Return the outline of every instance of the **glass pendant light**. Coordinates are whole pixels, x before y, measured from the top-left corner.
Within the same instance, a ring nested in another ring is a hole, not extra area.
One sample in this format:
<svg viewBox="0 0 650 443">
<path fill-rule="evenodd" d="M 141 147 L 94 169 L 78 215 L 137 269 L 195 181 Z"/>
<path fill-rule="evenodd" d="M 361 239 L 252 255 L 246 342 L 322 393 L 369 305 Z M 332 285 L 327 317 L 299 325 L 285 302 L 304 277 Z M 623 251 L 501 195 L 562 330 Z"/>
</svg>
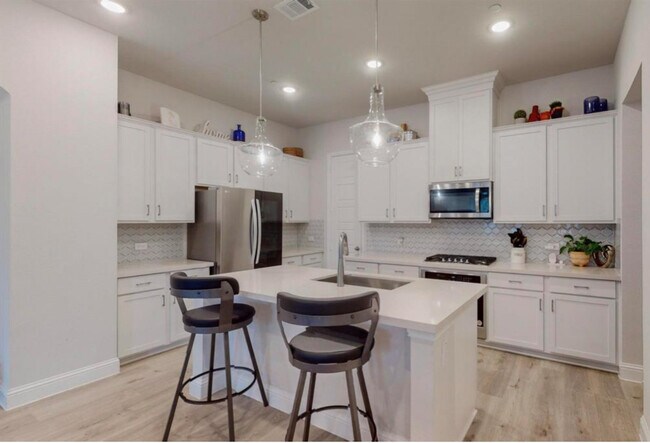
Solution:
<svg viewBox="0 0 650 443">
<path fill-rule="evenodd" d="M 255 135 L 252 140 L 239 147 L 239 163 L 243 170 L 250 175 L 260 177 L 267 177 L 273 175 L 278 169 L 283 157 L 282 151 L 270 143 L 265 134 L 266 126 L 266 120 L 262 115 L 262 89 L 263 85 L 262 66 L 262 23 L 270 17 L 266 11 L 259 9 L 252 10 L 253 17 L 259 22 L 259 45 L 260 49 L 259 70 L 259 116 L 256 121 Z"/>
<path fill-rule="evenodd" d="M 371 89 L 369 114 L 366 120 L 350 127 L 350 143 L 358 158 L 365 164 L 372 166 L 386 165 L 398 155 L 402 133 L 402 129 L 386 119 L 384 108 L 384 95 L 383 88 L 378 81 L 378 68 L 375 68 L 375 83 Z M 375 20 L 375 60 L 379 60 L 378 53 L 378 0 L 375 0 L 376 15 Z"/>
</svg>

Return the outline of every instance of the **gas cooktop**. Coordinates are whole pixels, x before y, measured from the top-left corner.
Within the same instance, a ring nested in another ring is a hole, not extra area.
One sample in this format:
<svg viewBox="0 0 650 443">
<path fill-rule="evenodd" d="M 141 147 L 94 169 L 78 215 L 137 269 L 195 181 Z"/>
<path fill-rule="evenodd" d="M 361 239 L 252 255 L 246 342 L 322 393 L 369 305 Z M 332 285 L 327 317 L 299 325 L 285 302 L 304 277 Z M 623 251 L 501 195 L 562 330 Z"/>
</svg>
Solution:
<svg viewBox="0 0 650 443">
<path fill-rule="evenodd" d="M 496 261 L 496 257 L 475 256 L 465 255 L 436 254 L 426 258 L 425 261 L 430 262 L 453 263 L 465 264 L 480 265 L 488 266 L 489 265 Z"/>
</svg>

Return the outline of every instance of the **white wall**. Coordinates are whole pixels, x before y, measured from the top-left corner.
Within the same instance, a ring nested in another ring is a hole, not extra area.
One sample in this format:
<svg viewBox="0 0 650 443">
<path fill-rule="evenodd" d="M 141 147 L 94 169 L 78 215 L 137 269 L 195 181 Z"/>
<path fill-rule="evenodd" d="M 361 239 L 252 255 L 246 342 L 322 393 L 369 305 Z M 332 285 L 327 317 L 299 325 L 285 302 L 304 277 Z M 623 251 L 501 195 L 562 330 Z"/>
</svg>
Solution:
<svg viewBox="0 0 650 443">
<path fill-rule="evenodd" d="M 9 320 L 4 359 L 4 392 L 10 407 L 120 370 L 116 356 L 116 266 L 117 160 L 116 155 L 117 37 L 29 0 L 0 1 L 0 84 L 11 96 L 10 147 L 1 145 L 3 164 L 10 155 L 9 175 L 3 165 L 0 219 L 0 238 L 11 240 L 10 250 L 2 253 L 0 276 L 8 276 L 9 290 L 8 310 L 2 317 Z M 7 185 L 11 195 L 6 199 Z"/>
<path fill-rule="evenodd" d="M 533 105 L 539 105 L 540 112 L 548 110 L 548 105 L 555 100 L 561 100 L 565 109 L 565 115 L 583 115 L 583 98 L 596 95 L 602 98 L 607 98 L 610 109 L 614 108 L 616 95 L 615 90 L 614 73 L 613 64 L 600 67 L 583 70 L 560 75 L 506 86 L 501 93 L 498 106 L 497 122 L 498 126 L 514 124 L 513 115 L 516 110 L 523 109 L 529 114 Z"/>
<path fill-rule="evenodd" d="M 620 103 L 627 95 L 641 66 L 644 65 L 642 76 L 642 107 L 647 111 L 642 114 L 642 173 L 643 177 L 642 186 L 643 274 L 643 359 L 645 368 L 650 368 L 650 213 L 650 148 L 650 83 L 650 47 L 648 43 L 650 39 L 650 2 L 646 0 L 632 0 L 627 15 L 625 24 L 617 52 L 614 66 L 616 82 L 616 95 Z M 650 437 L 647 433 L 647 415 L 650 410 L 650 370 L 644 370 L 644 417 L 642 421 L 642 437 L 646 439 Z"/>
<path fill-rule="evenodd" d="M 7 379 L 8 367 L 6 363 L 8 358 L 6 352 L 9 328 L 8 324 L 9 318 L 8 314 L 9 306 L 9 265 L 10 261 L 9 224 L 10 175 L 10 98 L 7 92 L 0 87 L 0 397 L 3 396 L 3 380 Z M 4 399 L 0 398 L 0 404 L 4 404 Z"/>
<path fill-rule="evenodd" d="M 130 102 L 132 115 L 152 120 L 160 121 L 160 107 L 166 107 L 173 110 L 179 114 L 182 128 L 193 130 L 195 126 L 206 120 L 210 120 L 212 129 L 228 134 L 240 123 L 245 132 L 248 140 L 254 136 L 255 123 L 257 116 L 222 104 L 121 69 L 118 75 L 118 96 L 120 101 Z M 271 121 L 267 125 L 267 135 L 270 141 L 280 148 L 295 145 L 297 132 L 294 128 Z"/>
</svg>

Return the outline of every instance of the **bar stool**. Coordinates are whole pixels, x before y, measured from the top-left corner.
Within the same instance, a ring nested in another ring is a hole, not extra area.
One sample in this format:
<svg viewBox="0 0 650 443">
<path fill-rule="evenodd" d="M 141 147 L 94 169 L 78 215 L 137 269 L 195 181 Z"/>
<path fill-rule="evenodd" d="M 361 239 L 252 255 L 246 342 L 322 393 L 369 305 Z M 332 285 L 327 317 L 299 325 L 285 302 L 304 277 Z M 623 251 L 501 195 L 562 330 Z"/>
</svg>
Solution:
<svg viewBox="0 0 650 443">
<path fill-rule="evenodd" d="M 177 300 L 183 316 L 184 329 L 191 334 L 180 376 L 172 404 L 163 439 L 168 440 L 179 397 L 188 404 L 211 404 L 227 401 L 229 436 L 230 441 L 235 441 L 233 410 L 233 398 L 242 394 L 248 390 L 257 382 L 264 406 L 268 406 L 268 402 L 261 378 L 247 327 L 252 321 L 256 310 L 250 305 L 234 303 L 234 295 L 239 293 L 239 285 L 236 279 L 229 277 L 214 276 L 204 277 L 189 277 L 183 272 L 172 274 L 170 279 L 171 293 Z M 196 334 L 211 334 L 210 369 L 184 381 Z M 230 365 L 229 331 L 243 329 L 253 368 Z M 186 397 L 183 392 L 184 387 L 191 382 L 208 374 L 208 387 L 207 400 L 193 400 Z M 243 390 L 236 392 L 232 391 L 231 369 L 247 371 L 253 375 L 253 381 Z M 225 370 L 226 380 L 226 396 L 216 399 L 212 399 L 213 373 Z M 223 340 L 225 363 L 223 367 L 214 368 L 215 342 L 216 333 L 223 333 Z M 188 310 L 183 299 L 214 299 L 220 298 L 220 304 Z"/>
<path fill-rule="evenodd" d="M 290 363 L 300 370 L 300 374 L 285 441 L 293 441 L 297 420 L 305 419 L 303 440 L 308 441 L 311 417 L 313 413 L 331 409 L 349 409 L 351 417 L 354 440 L 361 441 L 358 412 L 367 418 L 373 441 L 377 441 L 377 432 L 372 413 L 362 367 L 370 358 L 371 350 L 374 345 L 374 336 L 378 321 L 379 305 L 379 296 L 377 292 L 367 292 L 356 296 L 318 299 L 302 297 L 282 292 L 277 297 L 277 316 L 283 338 L 288 350 Z M 332 405 L 314 409 L 313 405 L 316 377 L 317 373 L 337 373 L 345 371 L 349 405 Z M 362 395 L 365 411 L 360 410 L 357 406 L 352 371 L 356 369 Z M 304 331 L 288 340 L 284 330 L 284 323 L 307 327 Z M 307 373 L 310 373 L 306 410 L 303 414 L 299 413 Z M 368 330 L 353 325 L 365 322 L 371 322 Z"/>
</svg>

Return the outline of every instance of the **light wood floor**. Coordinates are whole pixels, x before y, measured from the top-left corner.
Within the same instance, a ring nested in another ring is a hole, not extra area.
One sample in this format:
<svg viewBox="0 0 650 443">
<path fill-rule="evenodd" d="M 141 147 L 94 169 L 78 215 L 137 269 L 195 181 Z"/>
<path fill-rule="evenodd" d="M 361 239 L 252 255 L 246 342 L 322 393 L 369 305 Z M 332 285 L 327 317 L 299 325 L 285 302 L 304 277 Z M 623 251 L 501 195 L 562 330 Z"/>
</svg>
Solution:
<svg viewBox="0 0 650 443">
<path fill-rule="evenodd" d="M 492 350 L 479 348 L 479 382 L 478 415 L 467 436 L 469 440 L 637 440 L 642 401 L 640 385 L 619 381 L 616 375 Z M 82 440 L 115 440 L 157 441 L 161 438 L 183 355 L 183 349 L 177 349 L 123 367 L 119 375 L 8 412 L 0 410 L 0 441 Z M 180 402 L 171 436 L 171 440 L 227 440 L 227 423 L 224 405 L 192 406 Z M 288 418 L 286 414 L 244 397 L 235 399 L 236 433 L 237 440 L 283 440 Z M 339 440 L 330 434 L 312 427 L 311 440 Z M 295 437 L 300 438 L 302 430 L 299 424 Z"/>
</svg>

